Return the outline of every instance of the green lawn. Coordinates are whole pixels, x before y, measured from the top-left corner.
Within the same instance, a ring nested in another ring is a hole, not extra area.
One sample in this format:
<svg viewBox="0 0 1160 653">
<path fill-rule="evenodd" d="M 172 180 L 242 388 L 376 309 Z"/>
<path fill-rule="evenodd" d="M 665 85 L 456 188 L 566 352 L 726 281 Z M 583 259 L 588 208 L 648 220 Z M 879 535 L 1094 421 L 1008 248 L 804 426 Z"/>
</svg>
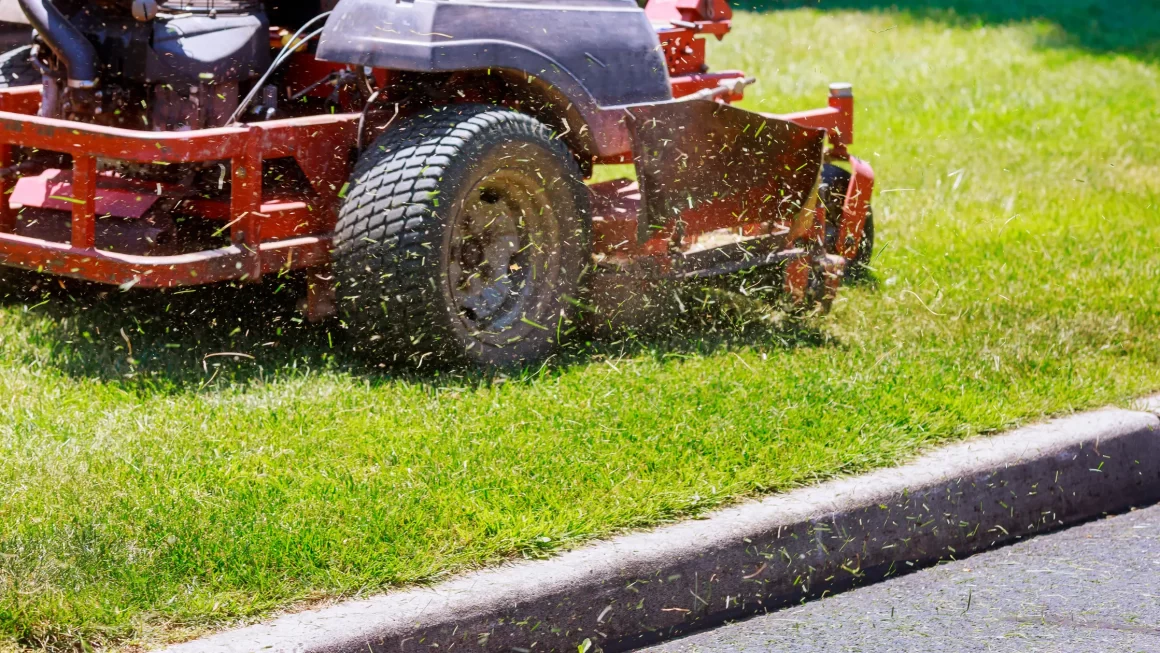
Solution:
<svg viewBox="0 0 1160 653">
<path fill-rule="evenodd" d="M 0 648 L 145 647 L 310 602 L 376 592 L 514 556 L 536 557 L 620 530 L 665 522 L 747 496 L 895 463 L 931 445 L 1160 390 L 1160 63 L 1155 45 L 1160 13 L 1150 2 L 976 0 L 883 7 L 871 2 L 834 2 L 836 8 L 738 13 L 735 33 L 711 48 L 715 68 L 743 67 L 761 79 L 746 104 L 775 112 L 822 105 L 828 81 L 854 81 L 859 103 L 856 150 L 879 172 L 875 281 L 845 291 L 830 318 L 797 330 L 738 297 L 709 295 L 706 303 L 691 302 L 676 331 L 578 345 L 551 365 L 516 378 L 493 380 L 366 369 L 351 354 L 340 328 L 306 328 L 296 321 L 290 288 L 158 295 L 113 292 L 99 299 L 49 284 L 0 306 Z"/>
</svg>

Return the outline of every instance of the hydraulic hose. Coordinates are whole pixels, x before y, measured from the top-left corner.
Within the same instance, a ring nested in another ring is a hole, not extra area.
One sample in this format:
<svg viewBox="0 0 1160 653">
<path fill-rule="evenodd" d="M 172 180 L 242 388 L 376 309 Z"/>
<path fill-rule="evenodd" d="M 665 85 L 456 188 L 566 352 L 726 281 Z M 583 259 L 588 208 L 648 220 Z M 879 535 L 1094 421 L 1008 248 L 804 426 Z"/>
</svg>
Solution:
<svg viewBox="0 0 1160 653">
<path fill-rule="evenodd" d="M 67 85 L 72 88 L 88 89 L 96 87 L 98 83 L 99 56 L 94 46 L 60 11 L 51 0 L 18 0 L 19 4 L 33 27 L 49 47 L 64 63 L 67 70 Z"/>
<path fill-rule="evenodd" d="M 240 103 L 226 124 L 233 125 L 237 123 L 261 90 L 266 81 L 274 71 L 292 55 L 294 51 L 311 40 L 320 36 L 325 31 L 325 27 L 305 36 L 301 36 L 307 29 L 320 21 L 326 20 L 333 12 L 327 11 L 315 17 L 306 23 L 285 43 L 283 48 L 266 71 L 253 86 L 250 92 Z"/>
</svg>

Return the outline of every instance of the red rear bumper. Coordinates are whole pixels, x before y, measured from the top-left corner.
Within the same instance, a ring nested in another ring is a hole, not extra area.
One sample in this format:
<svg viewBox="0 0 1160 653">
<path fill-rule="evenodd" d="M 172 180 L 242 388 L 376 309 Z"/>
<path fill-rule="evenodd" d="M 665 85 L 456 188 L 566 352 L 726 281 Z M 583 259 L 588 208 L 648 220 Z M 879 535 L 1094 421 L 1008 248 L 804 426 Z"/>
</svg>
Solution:
<svg viewBox="0 0 1160 653">
<path fill-rule="evenodd" d="M 343 114 L 274 121 L 252 125 L 187 132 L 147 132 L 83 124 L 34 116 L 39 102 L 39 86 L 0 90 L 0 168 L 11 165 L 13 147 L 33 148 L 72 155 L 73 166 L 66 196 L 49 198 L 67 204 L 71 217 L 68 243 L 16 235 L 16 215 L 10 204 L 11 183 L 0 181 L 0 264 L 109 283 L 162 287 L 198 284 L 235 279 L 255 281 L 269 271 L 319 266 L 329 260 L 329 238 L 341 189 L 348 176 L 359 114 Z M 228 160 L 231 171 L 231 197 L 217 212 L 230 236 L 229 246 L 169 256 L 137 256 L 97 249 L 98 205 L 106 203 L 101 190 L 116 181 L 97 172 L 98 158 L 140 163 L 179 163 Z M 311 182 L 313 194 L 309 202 L 271 203 L 262 196 L 262 160 L 285 157 L 294 159 Z M 288 224 L 312 225 L 312 234 L 295 233 L 283 227 Z M 276 222 L 264 209 L 282 214 Z"/>
</svg>

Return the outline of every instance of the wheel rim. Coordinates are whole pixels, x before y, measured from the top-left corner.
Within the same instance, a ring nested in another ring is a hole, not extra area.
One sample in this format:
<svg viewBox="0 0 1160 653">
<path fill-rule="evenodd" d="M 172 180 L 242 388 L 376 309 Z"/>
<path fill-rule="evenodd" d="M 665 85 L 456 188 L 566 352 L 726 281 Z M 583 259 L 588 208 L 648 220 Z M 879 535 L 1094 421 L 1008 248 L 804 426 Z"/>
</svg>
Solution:
<svg viewBox="0 0 1160 653">
<path fill-rule="evenodd" d="M 538 180 L 521 170 L 501 169 L 481 177 L 460 205 L 455 217 L 447 272 L 454 308 L 467 331 L 480 340 L 501 343 L 513 328 L 526 324 L 552 283 L 551 274 L 555 239 L 553 215 Z"/>
</svg>

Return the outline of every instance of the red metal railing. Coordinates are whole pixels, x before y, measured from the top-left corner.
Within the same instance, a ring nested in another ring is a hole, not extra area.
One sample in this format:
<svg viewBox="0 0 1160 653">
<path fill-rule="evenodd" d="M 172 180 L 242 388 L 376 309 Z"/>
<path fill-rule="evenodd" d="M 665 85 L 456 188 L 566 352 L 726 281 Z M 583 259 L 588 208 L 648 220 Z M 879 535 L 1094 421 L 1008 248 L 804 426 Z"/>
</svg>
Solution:
<svg viewBox="0 0 1160 653">
<path fill-rule="evenodd" d="M 263 216 L 262 164 L 265 159 L 293 157 L 311 182 L 320 206 L 301 208 L 333 214 L 349 170 L 349 152 L 354 143 L 359 114 L 326 115 L 188 132 L 148 132 L 84 124 L 34 116 L 39 100 L 39 87 L 0 90 L 0 167 L 11 166 L 13 147 L 34 148 L 72 155 L 71 239 L 68 244 L 14 235 L 15 216 L 8 199 L 9 183 L 0 179 L 0 263 L 111 283 L 160 287 L 205 283 L 234 279 L 257 281 L 264 273 L 279 269 L 311 267 L 327 263 L 332 220 L 317 234 L 277 240 L 263 240 L 261 233 Z M 229 160 L 232 182 L 229 215 L 230 246 L 171 256 L 139 256 L 96 250 L 96 198 L 98 191 L 97 159 L 111 159 L 139 163 L 181 163 Z"/>
</svg>

